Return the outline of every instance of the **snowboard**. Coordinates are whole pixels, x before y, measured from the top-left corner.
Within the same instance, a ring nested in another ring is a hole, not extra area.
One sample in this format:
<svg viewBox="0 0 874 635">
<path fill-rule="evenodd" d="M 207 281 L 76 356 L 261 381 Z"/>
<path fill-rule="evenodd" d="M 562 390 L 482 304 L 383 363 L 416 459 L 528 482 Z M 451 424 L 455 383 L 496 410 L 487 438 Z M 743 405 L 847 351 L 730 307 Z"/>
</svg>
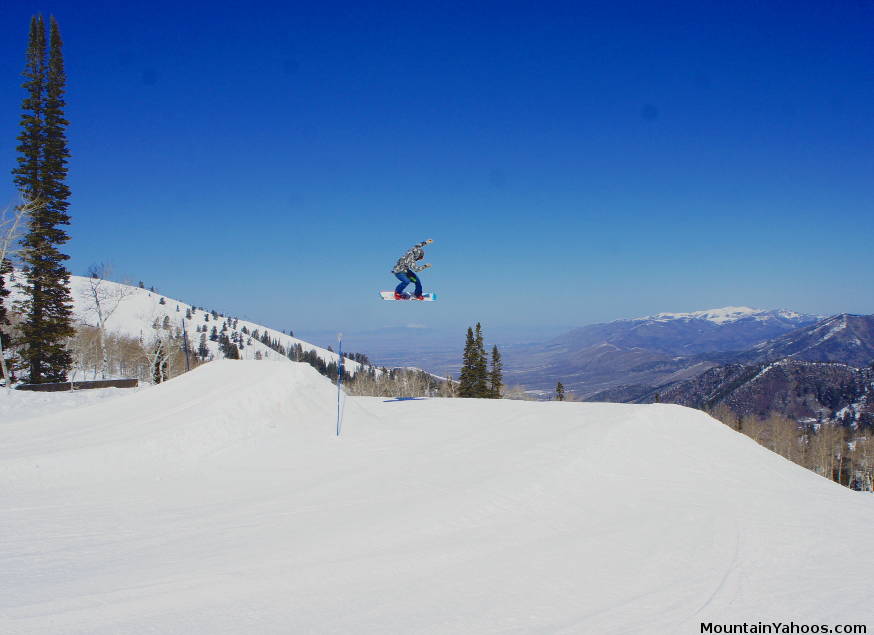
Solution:
<svg viewBox="0 0 874 635">
<path fill-rule="evenodd" d="M 395 301 L 394 291 L 381 291 L 380 294 L 383 300 L 388 300 Z M 423 293 L 424 301 L 434 301 L 437 299 L 437 295 L 434 293 Z M 412 298 L 412 295 L 409 301 L 415 302 L 420 301 Z"/>
</svg>

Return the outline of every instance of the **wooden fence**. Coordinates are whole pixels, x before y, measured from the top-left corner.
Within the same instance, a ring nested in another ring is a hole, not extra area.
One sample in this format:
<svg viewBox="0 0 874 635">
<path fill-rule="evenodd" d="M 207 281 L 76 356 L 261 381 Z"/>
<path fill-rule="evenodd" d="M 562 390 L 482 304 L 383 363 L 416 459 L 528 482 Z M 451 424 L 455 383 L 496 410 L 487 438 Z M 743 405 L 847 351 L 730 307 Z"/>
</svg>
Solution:
<svg viewBox="0 0 874 635">
<path fill-rule="evenodd" d="M 113 387 L 118 388 L 133 388 L 138 387 L 138 379 L 117 379 L 113 380 L 79 381 L 56 383 L 30 384 L 21 384 L 15 388 L 19 390 L 24 390 L 44 392 L 53 392 L 78 390 Z"/>
</svg>

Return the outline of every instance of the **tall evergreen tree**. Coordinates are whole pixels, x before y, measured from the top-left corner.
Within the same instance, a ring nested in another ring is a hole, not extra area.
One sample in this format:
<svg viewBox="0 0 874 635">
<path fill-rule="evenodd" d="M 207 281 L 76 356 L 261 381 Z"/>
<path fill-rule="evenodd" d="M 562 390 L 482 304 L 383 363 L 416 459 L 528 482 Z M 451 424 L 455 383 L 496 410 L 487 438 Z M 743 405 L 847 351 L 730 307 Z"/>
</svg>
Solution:
<svg viewBox="0 0 874 635">
<path fill-rule="evenodd" d="M 478 321 L 475 328 L 475 343 L 476 353 L 474 369 L 475 385 L 475 396 L 481 398 L 486 398 L 490 397 L 490 393 L 488 383 L 488 370 L 487 366 L 488 362 L 487 356 L 485 350 L 481 325 Z"/>
<path fill-rule="evenodd" d="M 557 400 L 563 401 L 565 397 L 565 390 L 563 384 L 559 381 L 557 384 L 555 392 Z"/>
<path fill-rule="evenodd" d="M 17 166 L 13 171 L 15 184 L 32 200 L 36 199 L 40 186 L 40 169 L 42 157 L 46 78 L 45 27 L 41 16 L 35 16 L 31 19 L 26 56 L 26 63 L 23 75 L 26 80 L 22 86 L 27 93 L 22 103 L 21 127 L 22 131 L 19 137 Z"/>
<path fill-rule="evenodd" d="M 460 373 L 458 391 L 458 396 L 464 398 L 476 397 L 475 367 L 476 365 L 476 343 L 474 337 L 473 329 L 470 326 L 467 331 L 467 335 L 463 355 L 463 361 Z"/>
<path fill-rule="evenodd" d="M 491 369 L 489 372 L 489 393 L 491 398 L 500 399 L 502 395 L 503 384 L 502 371 L 502 358 L 497 346 L 494 344 L 491 354 Z"/>
<path fill-rule="evenodd" d="M 70 275 L 63 264 L 69 257 L 56 248 L 68 241 L 69 237 L 61 226 L 71 223 L 67 211 L 70 192 L 66 184 L 68 151 L 65 130 L 68 122 L 64 118 L 65 76 L 60 33 L 56 20 L 51 19 L 48 52 L 46 56 L 45 24 L 41 16 L 35 16 L 31 21 L 24 75 L 26 96 L 22 104 L 21 133 L 19 137 L 17 166 L 13 171 L 16 184 L 26 199 L 36 202 L 36 209 L 31 213 L 28 231 L 22 241 L 22 258 L 25 270 L 22 335 L 23 348 L 21 353 L 29 370 L 29 380 L 33 383 L 64 381 L 72 364 L 72 357 L 64 342 L 73 335 L 71 298 L 68 285 Z"/>
<path fill-rule="evenodd" d="M 493 375 L 488 368 L 488 357 L 485 350 L 481 324 L 477 323 L 475 328 L 468 328 L 458 386 L 458 397 L 491 398 L 500 393 L 502 385 L 502 366 L 499 354 L 496 347 L 492 355 L 497 354 L 497 358 L 492 358 L 497 360 L 497 374 Z"/>
</svg>

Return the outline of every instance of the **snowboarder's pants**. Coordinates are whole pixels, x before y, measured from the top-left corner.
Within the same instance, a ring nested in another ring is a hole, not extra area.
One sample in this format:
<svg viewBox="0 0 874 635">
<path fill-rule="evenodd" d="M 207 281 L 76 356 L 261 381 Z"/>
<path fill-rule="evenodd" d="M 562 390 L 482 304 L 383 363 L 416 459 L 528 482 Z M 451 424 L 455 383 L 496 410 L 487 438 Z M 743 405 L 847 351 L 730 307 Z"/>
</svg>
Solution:
<svg viewBox="0 0 874 635">
<path fill-rule="evenodd" d="M 396 273 L 394 274 L 401 282 L 396 288 L 396 293 L 403 293 L 405 288 L 412 283 L 416 284 L 414 294 L 418 296 L 422 295 L 422 286 L 420 280 L 413 271 L 408 270 L 404 272 Z"/>
</svg>

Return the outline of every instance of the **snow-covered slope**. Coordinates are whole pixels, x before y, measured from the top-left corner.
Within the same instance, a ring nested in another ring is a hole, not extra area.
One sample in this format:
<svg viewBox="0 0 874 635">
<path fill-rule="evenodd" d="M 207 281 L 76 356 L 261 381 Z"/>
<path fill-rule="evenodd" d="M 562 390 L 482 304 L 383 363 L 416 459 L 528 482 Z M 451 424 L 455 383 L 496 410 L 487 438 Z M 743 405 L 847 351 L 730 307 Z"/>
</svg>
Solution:
<svg viewBox="0 0 874 635">
<path fill-rule="evenodd" d="M 220 316 L 217 320 L 210 313 L 183 302 L 146 289 L 105 280 L 100 282 L 100 293 L 103 297 L 104 312 L 113 307 L 110 317 L 106 321 L 106 330 L 147 340 L 155 333 L 154 324 L 163 327 L 166 319 L 171 329 L 181 332 L 184 326 L 192 350 L 197 350 L 201 334 L 196 329 L 206 326 L 210 332 L 214 326 L 220 330 L 223 324 L 230 316 Z M 227 332 L 229 337 L 236 331 L 242 333 L 244 328 L 250 334 L 256 331 L 281 345 L 287 350 L 298 343 L 306 351 L 315 351 L 326 363 L 338 361 L 337 354 L 281 332 L 247 320 L 233 318 L 234 322 Z M 74 317 L 77 323 L 93 326 L 98 324 L 91 278 L 71 275 L 70 284 Z M 245 344 L 241 351 L 242 359 L 252 359 L 258 354 L 268 359 L 283 359 L 281 355 L 255 338 L 249 346 L 249 335 L 244 335 Z M 207 337 L 206 346 L 215 359 L 223 358 L 218 344 Z M 359 370 L 361 365 L 351 360 L 346 360 L 346 369 L 353 374 Z M 12 284 L 7 283 L 7 288 L 13 288 L 12 300 L 21 299 L 20 291 Z M 118 297 L 123 297 L 119 302 L 114 301 Z M 190 310 L 191 318 L 185 319 Z"/>
<path fill-rule="evenodd" d="M 862 624 L 871 619 L 867 581 L 874 566 L 874 502 L 789 463 L 697 411 L 676 406 L 474 400 L 347 398 L 342 438 L 335 438 L 336 391 L 308 365 L 263 361 L 218 361 L 152 388 L 55 415 L 0 423 L 0 633 L 131 633 L 700 633 L 700 622 L 735 623 L 778 620 L 803 624 Z"/>
</svg>

